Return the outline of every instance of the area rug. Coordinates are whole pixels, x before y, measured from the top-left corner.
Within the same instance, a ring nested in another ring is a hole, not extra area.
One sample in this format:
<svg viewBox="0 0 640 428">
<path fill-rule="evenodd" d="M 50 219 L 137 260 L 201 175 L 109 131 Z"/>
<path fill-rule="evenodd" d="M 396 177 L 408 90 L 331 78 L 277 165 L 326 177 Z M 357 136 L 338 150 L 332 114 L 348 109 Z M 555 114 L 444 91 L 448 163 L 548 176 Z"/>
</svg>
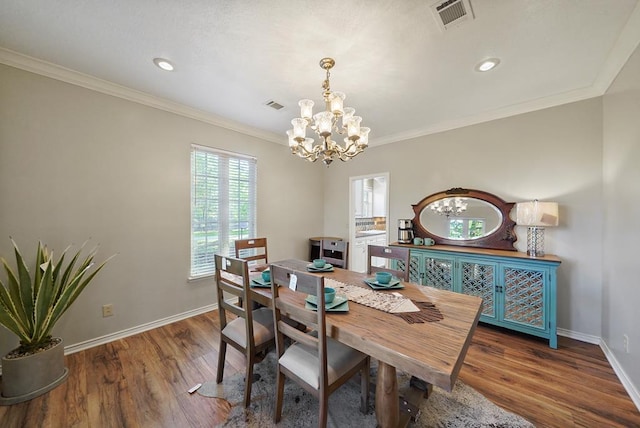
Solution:
<svg viewBox="0 0 640 428">
<path fill-rule="evenodd" d="M 277 425 L 273 423 L 273 411 L 275 400 L 275 383 L 276 361 L 275 353 L 271 352 L 263 361 L 255 366 L 250 409 L 245 410 L 243 405 L 244 383 L 244 374 L 240 373 L 226 377 L 219 386 L 215 381 L 204 382 L 198 391 L 200 395 L 219 398 L 227 400 L 232 405 L 230 415 L 222 427 L 290 428 L 313 427 L 317 426 L 318 416 L 318 400 L 288 378 L 285 383 L 284 401 L 281 420 Z M 530 428 L 535 426 L 518 415 L 508 412 L 494 404 L 472 388 L 458 380 L 451 394 L 435 386 L 429 400 L 423 400 L 417 421 L 410 423 L 409 427 L 448 428 L 468 427 L 483 428 Z M 336 428 L 351 427 L 376 427 L 373 396 L 375 388 L 372 388 L 369 404 L 369 412 L 365 415 L 360 412 L 360 386 L 359 377 L 357 376 L 332 394 L 329 400 L 328 426 Z M 400 391 L 408 385 L 409 376 L 399 374 L 399 387 Z M 372 367 L 372 375 L 375 375 L 375 367 Z"/>
</svg>

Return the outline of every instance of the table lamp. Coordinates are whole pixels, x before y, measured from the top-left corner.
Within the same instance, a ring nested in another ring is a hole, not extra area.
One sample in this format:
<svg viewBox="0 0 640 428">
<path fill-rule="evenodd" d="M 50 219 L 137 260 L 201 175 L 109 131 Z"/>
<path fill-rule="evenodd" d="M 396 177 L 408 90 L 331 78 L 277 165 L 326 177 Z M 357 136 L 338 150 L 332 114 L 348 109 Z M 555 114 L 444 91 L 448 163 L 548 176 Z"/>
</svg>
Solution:
<svg viewBox="0 0 640 428">
<path fill-rule="evenodd" d="M 544 233 L 545 227 L 551 227 L 558 226 L 559 222 L 558 213 L 558 204 L 555 202 L 541 202 L 535 199 L 534 201 L 518 203 L 516 205 L 517 217 L 516 221 L 517 225 L 527 226 L 527 254 L 532 257 L 540 257 L 544 256 Z"/>
</svg>

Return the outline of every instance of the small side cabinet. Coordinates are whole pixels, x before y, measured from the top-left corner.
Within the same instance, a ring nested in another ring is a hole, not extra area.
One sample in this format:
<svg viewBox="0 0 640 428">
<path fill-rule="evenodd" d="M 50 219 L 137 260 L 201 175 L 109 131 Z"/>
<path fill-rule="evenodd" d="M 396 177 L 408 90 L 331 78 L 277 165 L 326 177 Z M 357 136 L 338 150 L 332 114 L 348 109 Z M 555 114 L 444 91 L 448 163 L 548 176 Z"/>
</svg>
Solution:
<svg viewBox="0 0 640 428">
<path fill-rule="evenodd" d="M 481 297 L 483 301 L 483 310 L 480 321 L 548 339 L 550 348 L 557 348 L 556 304 L 557 268 L 562 261 L 557 257 L 550 254 L 535 259 L 522 252 L 436 245 L 428 247 L 399 244 L 395 243 L 390 245 L 410 247 L 410 281 L 422 285 Z"/>
</svg>

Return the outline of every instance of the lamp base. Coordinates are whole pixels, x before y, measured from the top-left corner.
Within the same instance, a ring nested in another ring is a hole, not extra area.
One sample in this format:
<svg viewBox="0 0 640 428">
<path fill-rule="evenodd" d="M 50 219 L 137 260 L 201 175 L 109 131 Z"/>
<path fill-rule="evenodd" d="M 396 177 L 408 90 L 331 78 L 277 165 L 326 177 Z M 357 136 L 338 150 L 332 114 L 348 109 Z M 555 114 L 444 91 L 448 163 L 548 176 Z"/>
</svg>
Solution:
<svg viewBox="0 0 640 428">
<path fill-rule="evenodd" d="M 545 255 L 544 250 L 544 227 L 536 226 L 530 226 L 527 230 L 527 254 L 532 257 L 541 257 Z"/>
</svg>

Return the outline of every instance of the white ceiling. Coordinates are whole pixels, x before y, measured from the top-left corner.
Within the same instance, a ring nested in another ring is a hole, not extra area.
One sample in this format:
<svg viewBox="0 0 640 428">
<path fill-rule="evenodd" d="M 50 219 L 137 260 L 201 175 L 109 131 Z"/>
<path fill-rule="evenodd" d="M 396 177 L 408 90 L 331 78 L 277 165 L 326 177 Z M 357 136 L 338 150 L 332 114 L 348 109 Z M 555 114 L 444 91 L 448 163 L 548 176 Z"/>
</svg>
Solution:
<svg viewBox="0 0 640 428">
<path fill-rule="evenodd" d="M 285 144 L 291 118 L 299 116 L 298 99 L 310 98 L 320 105 L 323 73 L 317 62 L 328 55 L 337 61 L 331 73 L 331 88 L 348 94 L 344 105 L 353 107 L 371 129 L 371 144 L 386 143 L 601 95 L 640 41 L 640 7 L 637 0 L 471 0 L 474 18 L 446 31 L 440 30 L 430 7 L 435 0 L 251 0 L 0 0 L 0 62 L 152 104 Z M 501 58 L 500 66 L 487 74 L 473 71 L 477 63 L 488 56 Z M 154 57 L 169 58 L 176 66 L 175 72 L 162 72 L 151 62 Z M 264 105 L 272 99 L 286 107 L 278 112 Z"/>
</svg>

